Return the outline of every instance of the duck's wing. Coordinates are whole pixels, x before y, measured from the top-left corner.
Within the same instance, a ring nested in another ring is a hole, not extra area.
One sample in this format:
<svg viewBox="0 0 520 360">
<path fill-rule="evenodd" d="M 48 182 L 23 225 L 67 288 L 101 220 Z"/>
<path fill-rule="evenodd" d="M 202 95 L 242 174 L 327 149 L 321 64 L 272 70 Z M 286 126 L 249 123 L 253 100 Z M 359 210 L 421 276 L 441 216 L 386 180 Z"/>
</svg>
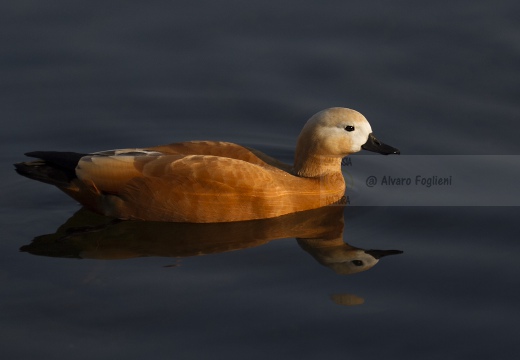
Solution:
<svg viewBox="0 0 520 360">
<path fill-rule="evenodd" d="M 130 180 L 137 177 L 157 176 L 161 177 L 173 162 L 184 157 L 184 155 L 165 155 L 161 152 L 138 149 L 120 149 L 106 151 L 90 154 L 81 158 L 76 166 L 75 173 L 79 180 L 86 184 L 95 188 L 100 192 L 109 193 L 119 193 Z"/>
<path fill-rule="evenodd" d="M 142 149 L 122 149 L 102 151 L 84 156 L 79 160 L 75 172 L 79 179 L 94 185 L 100 191 L 112 193 L 116 193 L 130 180 L 135 177 L 161 177 L 172 171 L 172 166 L 175 162 L 175 171 L 180 173 L 185 170 L 192 172 L 196 167 L 220 167 L 221 172 L 230 162 L 225 159 L 241 160 L 240 165 L 232 164 L 243 168 L 244 163 L 256 165 L 267 169 L 289 171 L 291 167 L 272 158 L 256 150 L 232 143 L 212 141 L 190 141 Z M 185 159 L 181 162 L 177 163 L 179 159 Z M 189 157 L 191 156 L 205 156 L 203 157 Z"/>
</svg>

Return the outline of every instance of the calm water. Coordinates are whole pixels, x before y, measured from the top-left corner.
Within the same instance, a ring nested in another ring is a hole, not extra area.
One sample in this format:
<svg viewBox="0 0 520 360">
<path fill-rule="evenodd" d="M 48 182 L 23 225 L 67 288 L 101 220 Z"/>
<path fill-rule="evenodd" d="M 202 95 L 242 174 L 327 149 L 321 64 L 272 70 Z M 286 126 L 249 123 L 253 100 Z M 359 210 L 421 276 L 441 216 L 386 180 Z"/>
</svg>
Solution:
<svg viewBox="0 0 520 360">
<path fill-rule="evenodd" d="M 192 139 L 220 139 L 252 146 L 291 163 L 296 137 L 307 117 L 324 108 L 338 106 L 352 107 L 366 114 L 379 138 L 411 155 L 519 155 L 520 26 L 516 18 L 520 8 L 517 1 L 429 2 L 279 1 L 275 3 L 228 1 L 118 1 L 75 4 L 65 1 L 4 1 L 0 6 L 1 52 L 0 62 L 1 176 L 2 240 L 0 244 L 1 353 L 8 359 L 111 359 L 116 358 L 245 359 L 312 359 L 329 357 L 355 359 L 514 359 L 520 350 L 519 274 L 519 207 L 371 207 L 349 206 L 330 217 L 321 213 L 237 226 L 184 227 L 165 225 L 106 223 L 106 219 L 76 213 L 80 207 L 54 188 L 16 176 L 10 164 L 23 160 L 23 152 L 34 150 L 94 151 L 121 147 L 146 146 Z M 331 258 L 354 256 L 356 249 L 400 250 L 404 253 L 385 257 L 367 271 L 352 273 L 329 262 Z M 317 242 L 294 239 L 311 237 L 335 243 L 340 255 L 325 252 Z M 520 172 L 510 168 L 509 176 L 519 176 Z M 481 191 L 493 191 L 493 183 Z"/>
</svg>

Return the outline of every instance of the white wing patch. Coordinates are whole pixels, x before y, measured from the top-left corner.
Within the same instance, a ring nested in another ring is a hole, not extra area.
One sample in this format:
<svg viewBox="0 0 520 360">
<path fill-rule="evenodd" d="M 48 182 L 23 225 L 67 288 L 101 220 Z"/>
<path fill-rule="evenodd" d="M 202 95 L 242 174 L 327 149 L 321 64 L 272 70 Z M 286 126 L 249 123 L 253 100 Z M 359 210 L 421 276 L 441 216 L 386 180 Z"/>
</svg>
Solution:
<svg viewBox="0 0 520 360">
<path fill-rule="evenodd" d="M 76 167 L 75 171 L 78 178 L 87 184 L 91 184 L 101 191 L 112 192 L 118 192 L 130 179 L 142 176 L 141 170 L 137 168 L 135 162 L 136 158 L 144 158 L 148 157 L 152 162 L 156 159 L 163 157 L 163 153 L 155 151 L 151 151 L 140 149 L 119 149 L 117 150 L 111 150 L 93 153 L 80 159 Z"/>
<path fill-rule="evenodd" d="M 162 153 L 157 151 L 153 151 L 136 148 L 132 149 L 121 149 L 109 150 L 97 152 L 90 154 L 92 157 L 97 156 L 109 156 L 113 157 L 120 156 L 126 156 L 130 157 L 141 156 L 155 156 L 165 155 Z"/>
</svg>

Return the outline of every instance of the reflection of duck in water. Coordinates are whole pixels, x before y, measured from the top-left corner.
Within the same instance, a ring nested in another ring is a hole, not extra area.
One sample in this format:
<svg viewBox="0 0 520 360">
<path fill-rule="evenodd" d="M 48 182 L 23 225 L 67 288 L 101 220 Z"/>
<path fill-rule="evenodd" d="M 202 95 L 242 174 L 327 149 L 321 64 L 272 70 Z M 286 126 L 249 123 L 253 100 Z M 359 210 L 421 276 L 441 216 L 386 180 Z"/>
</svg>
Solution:
<svg viewBox="0 0 520 360">
<path fill-rule="evenodd" d="M 202 223 L 229 222 L 278 217 L 286 214 L 314 209 L 337 202 L 345 193 L 345 183 L 341 170 L 341 161 L 343 157 L 363 149 L 384 154 L 398 154 L 399 150 L 379 142 L 373 135 L 371 127 L 363 115 L 353 110 L 342 108 L 332 108 L 320 112 L 310 118 L 299 135 L 296 149 L 294 166 L 284 164 L 256 150 L 230 143 L 201 141 L 180 143 L 139 149 L 126 149 L 87 154 L 39 151 L 26 154 L 41 160 L 16 164 L 17 172 L 27 177 L 54 185 L 88 208 L 98 213 L 122 219 Z"/>
<path fill-rule="evenodd" d="M 377 263 L 380 256 L 387 254 L 396 254 L 402 251 L 365 250 L 351 246 L 343 242 L 343 206 L 338 205 L 282 216 L 277 218 L 230 223 L 201 224 L 183 223 L 123 221 L 95 214 L 82 208 L 53 234 L 38 236 L 28 245 L 23 246 L 21 250 L 32 254 L 56 257 L 102 259 L 108 260 L 152 256 L 177 258 L 213 254 L 259 246 L 276 239 L 297 237 L 299 244 L 319 262 L 341 274 L 351 274 L 369 269 Z M 353 294 L 335 294 L 330 297 L 336 303 L 342 305 L 360 305 L 365 300 Z"/>
<path fill-rule="evenodd" d="M 213 254 L 258 246 L 276 239 L 289 238 L 297 238 L 301 246 L 322 264 L 341 274 L 348 274 L 366 270 L 374 266 L 381 255 L 400 252 L 399 251 L 365 250 L 353 247 L 343 242 L 343 206 L 337 205 L 283 216 L 278 218 L 229 223 L 200 224 L 184 223 L 122 221 L 95 214 L 82 208 L 53 234 L 37 236 L 30 245 L 23 246 L 21 250 L 37 255 L 74 258 L 108 259 L 121 259 L 148 256 L 175 257 L 174 258 Z"/>
</svg>

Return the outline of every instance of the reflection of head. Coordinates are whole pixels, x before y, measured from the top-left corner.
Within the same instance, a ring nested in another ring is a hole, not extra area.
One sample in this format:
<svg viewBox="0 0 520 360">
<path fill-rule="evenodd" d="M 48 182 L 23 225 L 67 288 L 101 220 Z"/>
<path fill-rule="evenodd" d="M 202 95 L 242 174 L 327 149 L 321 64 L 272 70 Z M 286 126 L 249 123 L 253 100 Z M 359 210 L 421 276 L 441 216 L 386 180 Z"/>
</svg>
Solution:
<svg viewBox="0 0 520 360">
<path fill-rule="evenodd" d="M 343 249 L 335 249 L 332 251 L 322 259 L 322 264 L 327 266 L 334 270 L 337 273 L 343 275 L 351 274 L 361 272 L 372 268 L 379 260 L 362 250 L 356 250 L 346 251 Z"/>
<path fill-rule="evenodd" d="M 366 250 L 354 247 L 344 243 L 342 238 L 330 240 L 310 239 L 299 239 L 298 242 L 302 248 L 313 256 L 321 264 L 330 268 L 339 274 L 343 275 L 352 274 L 368 270 L 378 263 L 379 259 L 384 256 L 397 254 L 401 254 L 403 251 L 395 250 Z"/>
</svg>

